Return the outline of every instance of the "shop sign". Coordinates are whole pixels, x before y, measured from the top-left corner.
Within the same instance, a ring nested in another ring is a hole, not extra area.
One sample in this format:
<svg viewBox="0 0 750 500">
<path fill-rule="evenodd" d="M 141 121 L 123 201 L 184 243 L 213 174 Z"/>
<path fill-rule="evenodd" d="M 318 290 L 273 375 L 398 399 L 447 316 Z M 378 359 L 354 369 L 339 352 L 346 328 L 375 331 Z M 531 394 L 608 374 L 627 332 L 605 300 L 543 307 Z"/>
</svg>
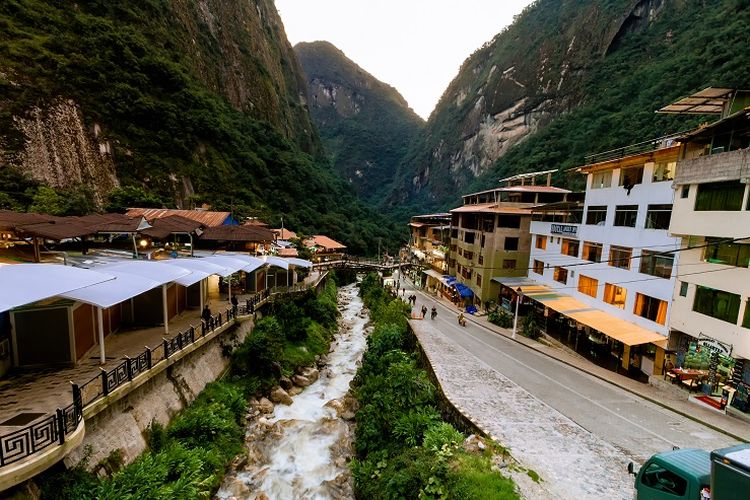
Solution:
<svg viewBox="0 0 750 500">
<path fill-rule="evenodd" d="M 577 233 L 577 226 L 573 225 L 555 224 L 551 224 L 550 230 L 551 234 L 557 234 L 569 236 L 575 236 Z"/>
<path fill-rule="evenodd" d="M 708 337 L 704 337 L 700 336 L 697 342 L 701 347 L 717 353 L 721 355 L 729 357 L 732 351 L 732 345 L 725 344 L 715 339 Z"/>
</svg>

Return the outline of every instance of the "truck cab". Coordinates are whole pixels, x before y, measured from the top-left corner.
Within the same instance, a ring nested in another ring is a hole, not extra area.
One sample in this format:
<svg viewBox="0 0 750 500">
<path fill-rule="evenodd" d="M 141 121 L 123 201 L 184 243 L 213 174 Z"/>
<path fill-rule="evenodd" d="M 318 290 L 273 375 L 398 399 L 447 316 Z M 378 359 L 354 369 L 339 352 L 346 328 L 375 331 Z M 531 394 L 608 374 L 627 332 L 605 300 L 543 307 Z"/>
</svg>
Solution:
<svg viewBox="0 0 750 500">
<path fill-rule="evenodd" d="M 679 449 L 653 455 L 637 472 L 635 482 L 635 499 L 640 500 L 700 500 L 702 488 L 709 486 L 711 475 L 711 459 L 708 451 L 697 449 Z"/>
</svg>

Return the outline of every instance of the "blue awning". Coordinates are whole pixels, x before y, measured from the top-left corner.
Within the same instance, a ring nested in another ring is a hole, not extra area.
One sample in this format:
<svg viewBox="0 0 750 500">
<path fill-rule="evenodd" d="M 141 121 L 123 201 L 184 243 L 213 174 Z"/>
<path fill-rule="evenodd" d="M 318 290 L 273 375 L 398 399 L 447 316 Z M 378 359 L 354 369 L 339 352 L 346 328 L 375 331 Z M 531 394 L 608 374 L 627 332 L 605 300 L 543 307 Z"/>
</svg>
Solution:
<svg viewBox="0 0 750 500">
<path fill-rule="evenodd" d="M 458 292 L 461 297 L 471 297 L 474 295 L 472 290 L 467 286 L 461 283 L 455 283 L 453 286 L 456 288 Z"/>
</svg>

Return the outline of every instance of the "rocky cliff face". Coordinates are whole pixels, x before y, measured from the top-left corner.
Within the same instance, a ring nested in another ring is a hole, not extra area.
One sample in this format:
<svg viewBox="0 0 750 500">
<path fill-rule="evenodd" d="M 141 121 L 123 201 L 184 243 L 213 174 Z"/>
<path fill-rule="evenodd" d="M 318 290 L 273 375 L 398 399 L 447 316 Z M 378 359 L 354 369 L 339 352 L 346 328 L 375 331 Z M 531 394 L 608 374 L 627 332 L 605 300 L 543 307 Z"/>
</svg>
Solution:
<svg viewBox="0 0 750 500">
<path fill-rule="evenodd" d="M 620 45 L 623 39 L 643 30 L 667 8 L 664 0 L 539 0 L 527 8 L 512 25 L 470 56 L 444 94 L 430 118 L 418 144 L 411 152 L 400 171 L 402 186 L 392 197 L 391 204 L 398 204 L 417 197 L 429 205 L 457 203 L 460 199 L 455 196 L 488 171 L 508 152 L 560 116 L 579 106 L 587 97 L 583 85 L 589 75 L 589 70 Z"/>
<path fill-rule="evenodd" d="M 410 108 L 402 96 L 391 86 L 378 80 L 349 59 L 339 50 L 328 42 L 299 43 L 295 48 L 307 78 L 310 112 L 333 163 L 334 168 L 360 196 L 373 201 L 379 201 L 385 191 L 389 188 L 398 166 L 407 150 L 409 144 L 425 123 Z"/>
</svg>

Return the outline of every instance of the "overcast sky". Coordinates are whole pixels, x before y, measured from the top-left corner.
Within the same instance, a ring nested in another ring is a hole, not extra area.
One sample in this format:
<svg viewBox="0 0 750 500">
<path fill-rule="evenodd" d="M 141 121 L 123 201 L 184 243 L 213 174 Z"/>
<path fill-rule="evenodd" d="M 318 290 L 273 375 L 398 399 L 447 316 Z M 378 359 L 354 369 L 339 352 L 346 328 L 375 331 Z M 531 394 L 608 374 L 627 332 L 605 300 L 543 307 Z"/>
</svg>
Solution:
<svg viewBox="0 0 750 500">
<path fill-rule="evenodd" d="M 380 80 L 396 87 L 416 112 L 426 119 L 465 59 L 504 28 L 532 0 L 275 0 L 289 39 L 293 45 L 301 41 L 327 40 L 339 48 L 353 61 Z"/>
</svg>

